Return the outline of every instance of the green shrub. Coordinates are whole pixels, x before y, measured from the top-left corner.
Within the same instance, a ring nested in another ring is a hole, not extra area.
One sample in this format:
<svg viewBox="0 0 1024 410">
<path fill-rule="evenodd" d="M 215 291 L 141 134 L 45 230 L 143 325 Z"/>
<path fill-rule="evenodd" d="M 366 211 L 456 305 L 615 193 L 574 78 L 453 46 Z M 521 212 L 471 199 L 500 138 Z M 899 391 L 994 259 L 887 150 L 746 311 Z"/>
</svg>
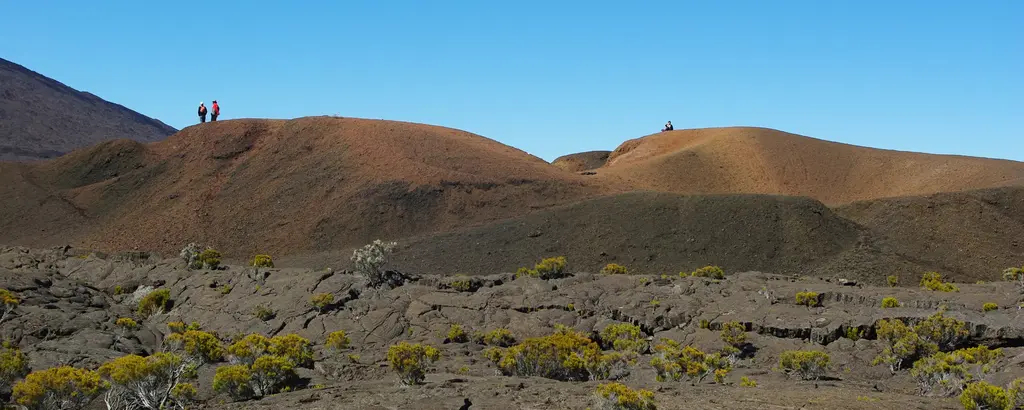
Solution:
<svg viewBox="0 0 1024 410">
<path fill-rule="evenodd" d="M 796 303 L 798 305 L 803 305 L 809 307 L 816 307 L 821 306 L 820 302 L 819 293 L 810 291 L 806 291 L 804 292 L 798 292 L 795 297 Z"/>
<path fill-rule="evenodd" d="M 896 308 L 900 307 L 900 303 L 898 301 L 895 297 L 884 297 L 881 303 L 881 307 L 884 308 Z"/>
<path fill-rule="evenodd" d="M 295 365 L 291 360 L 277 355 L 266 355 L 258 358 L 250 368 L 249 371 L 251 376 L 249 384 L 254 395 L 258 397 L 262 397 L 284 391 L 289 391 L 298 377 L 294 369 Z"/>
<path fill-rule="evenodd" d="M 1024 378 L 1018 378 L 1011 382 L 1007 390 L 1012 405 L 1016 406 L 1016 408 L 1020 408 L 1024 409 Z"/>
<path fill-rule="evenodd" d="M 781 354 L 779 364 L 779 369 L 784 373 L 788 375 L 795 375 L 799 377 L 803 380 L 817 380 L 824 376 L 828 368 L 830 361 L 830 356 L 824 352 L 818 351 L 786 351 Z"/>
<path fill-rule="evenodd" d="M 647 342 L 639 326 L 625 323 L 621 324 L 612 324 L 605 327 L 600 333 L 600 339 L 605 347 L 609 348 L 622 352 L 630 352 L 638 354 L 644 353 L 647 349 Z"/>
<path fill-rule="evenodd" d="M 113 293 L 115 296 L 122 295 L 126 292 L 124 290 L 121 285 L 116 285 L 114 288 Z"/>
<path fill-rule="evenodd" d="M 274 268 L 274 264 L 272 259 L 270 255 L 261 254 L 255 256 L 252 262 L 252 266 L 256 267 L 267 268 Z"/>
<path fill-rule="evenodd" d="M 1006 390 L 983 381 L 968 384 L 960 395 L 959 399 L 965 410 L 1010 410 L 1016 407 L 1008 394 Z"/>
<path fill-rule="evenodd" d="M 226 295 L 230 293 L 232 289 L 233 288 L 229 285 L 225 284 L 220 289 L 220 293 L 224 295 Z"/>
<path fill-rule="evenodd" d="M 603 379 L 620 375 L 626 371 L 625 367 L 628 360 L 620 353 L 603 354 L 596 343 L 581 333 L 563 326 L 557 326 L 554 334 L 542 337 L 528 338 L 521 343 L 505 349 L 489 349 L 485 354 L 498 368 L 505 375 L 528 376 L 536 376 L 565 381 L 579 381 Z"/>
<path fill-rule="evenodd" d="M 115 323 L 117 330 L 117 334 L 119 338 L 123 339 L 127 337 L 127 335 L 135 330 L 139 327 L 138 323 L 134 320 L 130 318 L 119 318 Z"/>
<path fill-rule="evenodd" d="M 138 304 L 138 314 L 143 318 L 147 318 L 153 314 L 165 312 L 170 300 L 170 290 L 162 288 L 151 292 L 141 299 Z"/>
<path fill-rule="evenodd" d="M 914 326 L 914 330 L 923 340 L 936 346 L 938 350 L 947 351 L 955 349 L 964 343 L 969 336 L 969 332 L 966 328 L 965 322 L 949 317 L 944 316 L 945 308 L 944 307 L 923 321 Z"/>
<path fill-rule="evenodd" d="M 742 324 L 736 321 L 729 321 L 731 322 L 724 323 L 720 334 L 721 340 L 731 347 L 737 349 L 746 344 L 747 340 L 746 327 Z"/>
<path fill-rule="evenodd" d="M 725 275 L 724 270 L 717 266 L 706 266 L 696 270 L 692 272 L 689 276 L 696 277 L 705 277 L 715 279 L 724 279 Z M 679 276 L 686 276 L 683 272 Z"/>
<path fill-rule="evenodd" d="M 15 345 L 9 342 L 3 342 L 0 346 L 0 391 L 7 391 L 11 386 L 14 381 L 28 374 L 29 369 L 27 356 Z"/>
<path fill-rule="evenodd" d="M 890 287 L 897 287 L 899 283 L 899 277 L 895 275 L 891 275 L 887 277 L 887 282 Z"/>
<path fill-rule="evenodd" d="M 988 302 L 990 303 L 984 303 L 982 308 L 984 312 L 986 312 L 998 310 L 998 305 L 994 303 Z"/>
<path fill-rule="evenodd" d="M 202 265 L 204 269 L 217 270 L 221 262 L 221 253 L 213 249 L 208 248 L 199 254 L 198 260 Z"/>
<path fill-rule="evenodd" d="M 915 362 L 911 370 L 911 375 L 917 379 L 921 391 L 928 395 L 951 396 L 961 392 L 971 380 L 980 380 L 984 375 L 993 371 L 997 363 L 1003 356 L 1001 349 L 990 350 L 985 346 L 958 350 L 950 353 L 938 352 Z"/>
<path fill-rule="evenodd" d="M 270 354 L 281 357 L 289 361 L 293 365 L 297 367 L 311 367 L 313 363 L 313 357 L 312 344 L 309 340 L 294 334 L 288 334 L 275 336 L 269 340 L 269 346 L 267 350 Z"/>
<path fill-rule="evenodd" d="M 621 274 L 623 275 L 628 273 L 627 268 L 621 265 L 613 263 L 609 263 L 605 267 L 601 269 L 600 273 L 608 275 L 609 274 Z"/>
<path fill-rule="evenodd" d="M 435 348 L 429 345 L 411 344 L 403 341 L 396 345 L 392 345 L 389 349 L 387 355 L 389 366 L 399 374 L 400 382 L 405 385 L 413 385 L 421 383 L 425 378 L 428 362 L 434 362 L 438 360 L 440 356 L 440 352 Z"/>
<path fill-rule="evenodd" d="M 94 371 L 65 366 L 43 370 L 35 371 L 27 375 L 25 379 L 13 387 L 12 397 L 15 403 L 26 407 L 31 410 L 49 410 L 53 409 L 70 410 L 76 410 L 84 408 L 110 386 L 102 380 L 99 374 Z"/>
<path fill-rule="evenodd" d="M 711 324 L 710 320 L 706 319 L 701 319 L 699 322 L 699 328 L 702 329 L 710 329 L 710 324 Z"/>
<path fill-rule="evenodd" d="M 553 279 L 565 277 L 568 273 L 566 272 L 567 260 L 564 256 L 557 256 L 559 257 L 545 258 L 532 269 L 524 268 L 520 268 L 517 272 L 517 277 L 528 276 L 543 279 Z"/>
<path fill-rule="evenodd" d="M 227 352 L 230 356 L 232 363 L 241 363 L 247 365 L 252 365 L 257 358 L 267 353 L 270 347 L 270 339 L 263 335 L 254 333 L 246 336 L 230 345 L 227 349 Z"/>
<path fill-rule="evenodd" d="M 347 335 L 345 331 L 340 330 L 330 333 L 328 336 L 325 343 L 325 347 L 326 347 L 337 352 L 348 348 L 350 344 L 350 339 Z"/>
<path fill-rule="evenodd" d="M 1024 267 L 1019 268 L 1013 267 L 1015 268 L 1009 268 L 1003 271 L 1002 276 L 1004 280 L 1017 282 L 1020 287 L 1024 288 Z"/>
<path fill-rule="evenodd" d="M 888 320 L 883 319 L 878 322 L 876 333 L 878 340 L 884 344 L 883 351 L 871 364 L 889 364 L 892 374 L 901 369 L 905 363 L 910 363 L 918 358 L 932 353 L 938 350 L 937 345 L 922 340 L 918 334 L 899 319 Z"/>
<path fill-rule="evenodd" d="M 226 393 L 235 400 L 242 400 L 253 396 L 253 392 L 249 383 L 252 376 L 248 365 L 229 365 L 217 367 L 213 382 L 213 389 L 217 392 Z"/>
<path fill-rule="evenodd" d="M 757 387 L 757 382 L 745 376 L 743 376 L 742 378 L 741 376 L 741 381 L 740 385 L 743 387 Z"/>
<path fill-rule="evenodd" d="M 313 295 L 310 299 L 310 303 L 317 311 L 322 313 L 325 308 L 331 305 L 334 301 L 334 295 L 330 293 L 320 293 L 322 294 Z"/>
<path fill-rule="evenodd" d="M 478 343 L 491 346 L 505 347 L 509 347 L 515 344 L 516 341 L 511 332 L 506 328 L 498 328 L 486 333 L 479 333 L 475 335 L 474 340 Z"/>
<path fill-rule="evenodd" d="M 457 276 L 459 277 L 448 285 L 453 289 L 460 292 L 469 292 L 473 290 L 473 284 L 471 279 L 467 277 L 461 276 Z"/>
<path fill-rule="evenodd" d="M 654 399 L 654 393 L 648 390 L 641 389 L 633 390 L 620 383 L 614 382 L 597 385 L 595 393 L 605 409 L 614 410 L 656 410 L 656 405 Z"/>
<path fill-rule="evenodd" d="M 272 319 L 276 316 L 276 312 L 270 308 L 263 305 L 258 305 L 254 311 L 254 316 L 263 321 L 268 321 Z"/>
<path fill-rule="evenodd" d="M 929 290 L 945 292 L 958 292 L 959 288 L 951 283 L 943 282 L 941 274 L 934 272 L 928 272 L 922 275 L 921 286 Z"/>
<path fill-rule="evenodd" d="M 204 363 L 215 362 L 221 360 L 225 352 L 220 341 L 214 334 L 199 330 L 187 330 L 182 333 L 172 333 L 166 336 L 164 343 L 170 351 L 181 352 L 186 359 L 192 363 Z"/>
<path fill-rule="evenodd" d="M 447 334 L 446 342 L 455 343 L 464 343 L 468 341 L 468 337 L 460 324 L 452 324 Z"/>
<path fill-rule="evenodd" d="M 117 408 L 134 409 L 154 408 L 160 404 L 166 408 L 186 408 L 194 399 L 196 392 L 194 387 L 185 382 L 195 378 L 194 364 L 173 353 L 160 352 L 144 358 L 133 354 L 108 361 L 98 369 L 98 373 L 109 382 L 110 388 L 105 397 L 107 403 L 118 403 Z"/>
<path fill-rule="evenodd" d="M 654 347 L 654 355 L 650 363 L 657 373 L 656 380 L 662 382 L 670 380 L 679 381 L 685 374 L 693 384 L 701 383 L 708 375 L 714 375 L 715 383 L 724 383 L 724 377 L 731 369 L 731 362 L 717 353 L 708 354 L 692 346 L 681 347 L 678 342 L 668 339 L 662 339 L 662 343 L 658 344 Z"/>
</svg>

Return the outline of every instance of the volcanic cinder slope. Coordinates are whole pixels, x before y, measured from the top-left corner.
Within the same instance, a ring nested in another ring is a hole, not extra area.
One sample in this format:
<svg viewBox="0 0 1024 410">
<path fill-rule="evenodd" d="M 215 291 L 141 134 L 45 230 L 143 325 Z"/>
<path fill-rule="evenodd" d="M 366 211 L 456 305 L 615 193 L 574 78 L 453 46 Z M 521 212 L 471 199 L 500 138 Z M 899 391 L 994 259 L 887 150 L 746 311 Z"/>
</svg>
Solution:
<svg viewBox="0 0 1024 410">
<path fill-rule="evenodd" d="M 610 155 L 605 166 L 598 170 L 597 177 L 610 179 L 612 183 L 656 191 L 683 193 L 761 193 L 812 197 L 829 205 L 837 205 L 855 201 L 1024 184 L 1024 162 L 971 157 L 903 152 L 862 147 L 826 141 L 764 128 L 731 127 L 664 132 L 625 142 Z"/>
<path fill-rule="evenodd" d="M 573 172 L 585 171 L 601 167 L 607 162 L 611 151 L 590 151 L 580 153 L 565 155 L 555 159 L 552 164 L 562 169 Z"/>
<path fill-rule="evenodd" d="M 78 91 L 15 63 L 0 58 L 0 160 L 30 160 L 52 158 L 80 148 L 91 146 L 100 142 L 113 139 L 131 139 L 146 142 L 160 140 L 174 133 L 175 129 L 155 119 L 150 118 L 120 105 L 108 102 L 90 93 Z"/>
</svg>

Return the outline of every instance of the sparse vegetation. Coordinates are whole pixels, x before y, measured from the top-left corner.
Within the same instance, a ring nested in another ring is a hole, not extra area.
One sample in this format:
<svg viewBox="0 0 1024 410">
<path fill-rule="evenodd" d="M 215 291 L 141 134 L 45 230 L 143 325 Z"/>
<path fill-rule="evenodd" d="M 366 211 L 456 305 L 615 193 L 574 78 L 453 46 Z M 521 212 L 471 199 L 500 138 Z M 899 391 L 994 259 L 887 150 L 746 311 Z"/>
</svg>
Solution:
<svg viewBox="0 0 1024 410">
<path fill-rule="evenodd" d="M 557 326 L 554 334 L 546 336 L 526 339 L 521 343 L 505 349 L 493 348 L 485 352 L 485 356 L 494 363 L 504 375 L 536 376 L 565 381 L 575 381 L 596 380 L 621 377 L 627 371 L 626 367 L 628 360 L 619 353 L 603 354 L 597 344 L 582 333 L 563 326 Z"/>
<path fill-rule="evenodd" d="M 274 264 L 272 259 L 270 255 L 263 254 L 259 254 L 254 256 L 252 263 L 252 267 L 267 268 L 274 268 Z"/>
<path fill-rule="evenodd" d="M 127 335 L 135 330 L 139 327 L 138 323 L 134 320 L 130 318 L 120 318 L 114 323 L 118 330 L 118 338 L 124 339 Z"/>
<path fill-rule="evenodd" d="M 0 323 L 4 322 L 14 311 L 20 305 L 20 300 L 15 293 L 8 290 L 0 288 L 0 301 L 3 305 L 2 309 L 2 313 L 0 313 Z"/>
<path fill-rule="evenodd" d="M 170 301 L 170 290 L 161 288 L 153 291 L 148 294 L 139 301 L 137 312 L 142 318 L 147 318 L 153 314 L 160 313 L 164 313 Z"/>
<path fill-rule="evenodd" d="M 470 278 L 462 276 L 457 276 L 457 279 L 453 280 L 449 285 L 454 290 L 461 292 L 468 292 L 472 291 L 472 282 Z"/>
<path fill-rule="evenodd" d="M 253 314 L 257 318 L 263 321 L 268 321 L 272 319 L 276 316 L 276 312 L 272 309 L 264 305 L 258 305 L 255 309 Z"/>
<path fill-rule="evenodd" d="M 648 390 L 640 389 L 631 389 L 623 384 L 615 382 L 598 385 L 595 392 L 604 409 L 611 410 L 656 410 L 656 405 L 654 399 L 654 393 Z"/>
<path fill-rule="evenodd" d="M 509 347 L 516 343 L 515 339 L 511 332 L 506 328 L 498 328 L 486 333 L 478 333 L 474 335 L 474 340 L 478 343 L 490 346 Z"/>
<path fill-rule="evenodd" d="M 412 344 L 403 341 L 396 345 L 392 345 L 389 349 L 387 355 L 387 359 L 391 368 L 399 374 L 400 382 L 405 385 L 413 385 L 421 383 L 425 378 L 428 362 L 432 362 L 437 361 L 440 357 L 440 352 L 432 346 L 419 344 Z"/>
<path fill-rule="evenodd" d="M 310 303 L 317 312 L 322 313 L 324 309 L 331 305 L 334 301 L 334 295 L 330 293 L 319 293 L 321 294 L 313 295 L 310 299 Z"/>
<path fill-rule="evenodd" d="M 989 303 L 984 303 L 982 308 L 983 312 L 988 312 L 998 310 L 999 306 L 995 303 L 987 302 Z"/>
<path fill-rule="evenodd" d="M 943 282 L 941 274 L 934 272 L 928 272 L 922 275 L 921 286 L 929 290 L 945 292 L 958 292 L 959 288 L 951 283 Z"/>
<path fill-rule="evenodd" d="M 882 299 L 881 306 L 883 308 L 896 308 L 900 307 L 900 303 L 898 301 L 895 297 L 885 297 Z"/>
<path fill-rule="evenodd" d="M 8 390 L 14 381 L 25 376 L 29 369 L 27 356 L 15 345 L 9 342 L 3 342 L 0 346 L 0 392 Z"/>
<path fill-rule="evenodd" d="M 731 321 L 723 324 L 721 333 L 720 334 L 721 340 L 731 347 L 738 349 L 745 345 L 747 341 L 746 326 L 736 321 Z"/>
<path fill-rule="evenodd" d="M 820 295 L 816 292 L 808 291 L 803 292 L 798 292 L 795 297 L 796 304 L 805 306 L 810 307 L 816 307 L 821 306 L 820 301 Z"/>
<path fill-rule="evenodd" d="M 567 274 L 566 270 L 567 260 L 563 255 L 558 257 L 546 258 L 539 263 L 535 265 L 533 269 L 522 267 L 517 272 L 517 277 L 528 276 L 543 279 L 553 279 L 565 277 Z"/>
<path fill-rule="evenodd" d="M 1024 378 L 1018 378 L 1013 381 L 1009 384 L 1007 391 L 1012 405 L 1016 406 L 1016 408 L 1024 408 Z"/>
<path fill-rule="evenodd" d="M 748 376 L 742 376 L 741 379 L 740 386 L 743 387 L 751 387 L 749 388 L 757 387 L 757 383 L 753 380 L 747 377 Z"/>
<path fill-rule="evenodd" d="M 897 275 L 891 275 L 887 277 L 887 284 L 891 287 L 897 287 L 899 283 L 899 279 Z"/>
<path fill-rule="evenodd" d="M 612 324 L 605 327 L 600 333 L 600 339 L 605 347 L 622 352 L 630 352 L 638 354 L 644 353 L 647 349 L 647 342 L 639 326 L 626 323 L 620 324 Z"/>
<path fill-rule="evenodd" d="M 883 363 L 888 364 L 893 374 L 908 364 L 939 351 L 949 351 L 960 345 L 969 336 L 964 322 L 945 316 L 942 309 L 911 328 L 899 319 L 888 320 L 884 319 L 879 321 L 876 332 L 879 341 L 885 344 L 882 352 L 872 363 L 876 365 Z"/>
<path fill-rule="evenodd" d="M 724 279 L 725 275 L 724 270 L 717 266 L 706 266 L 696 270 L 692 272 L 689 276 L 696 277 L 704 277 L 714 279 Z M 684 277 L 687 276 L 685 273 L 680 273 L 680 276 Z"/>
<path fill-rule="evenodd" d="M 340 331 L 335 331 L 329 334 L 327 338 L 325 343 L 325 347 L 336 352 L 343 350 L 348 348 L 350 344 L 350 339 L 347 335 L 345 331 L 339 330 Z"/>
<path fill-rule="evenodd" d="M 788 375 L 795 375 L 799 377 L 803 380 L 817 380 L 825 376 L 831 359 L 829 355 L 820 351 L 786 351 L 780 356 L 779 365 L 779 370 Z"/>
<path fill-rule="evenodd" d="M 627 267 L 614 263 L 610 263 L 601 269 L 600 273 L 608 275 L 621 274 L 623 275 L 628 273 Z"/>
<path fill-rule="evenodd" d="M 208 248 L 202 252 L 201 252 L 198 259 L 204 269 L 215 270 L 219 268 L 221 261 L 221 253 L 211 248 Z"/>
<path fill-rule="evenodd" d="M 724 377 L 731 369 L 731 362 L 717 353 L 708 354 L 692 346 L 681 346 L 678 342 L 668 339 L 662 339 L 662 341 L 654 347 L 654 358 L 651 359 L 650 363 L 657 373 L 656 379 L 661 382 L 670 380 L 677 381 L 684 376 L 688 377 L 692 384 L 701 383 L 708 375 L 714 375 L 715 383 L 724 383 Z"/>
<path fill-rule="evenodd" d="M 197 365 L 201 363 L 215 362 L 221 360 L 225 352 L 219 340 L 214 334 L 199 330 L 187 330 L 182 333 L 171 333 L 165 338 L 164 343 L 168 350 L 174 352 L 180 352 L 187 364 Z"/>
<path fill-rule="evenodd" d="M 962 392 L 969 381 L 976 380 L 981 380 L 984 375 L 993 371 L 997 363 L 1003 356 L 1001 349 L 990 350 L 985 346 L 958 350 L 950 353 L 938 352 L 915 362 L 910 374 L 918 380 L 918 384 L 922 392 L 926 395 L 952 396 Z"/>
<path fill-rule="evenodd" d="M 144 409 L 159 410 L 167 408 L 184 409 L 195 397 L 197 389 L 186 381 L 195 378 L 195 366 L 174 353 L 156 353 L 147 357 L 130 355 L 111 360 L 100 367 L 97 373 L 108 382 L 110 387 L 105 397 L 108 407 L 119 409 Z"/>
<path fill-rule="evenodd" d="M 1016 282 L 1024 290 L 1024 267 L 1016 268 L 1018 267 L 1012 267 L 1014 268 L 1009 268 L 1003 271 L 1002 276 L 1003 280 Z"/>
<path fill-rule="evenodd" d="M 223 295 L 231 294 L 230 293 L 232 289 L 232 288 L 230 285 L 226 284 L 222 286 L 221 285 L 220 292 Z"/>
<path fill-rule="evenodd" d="M 213 385 L 215 391 L 228 393 L 234 399 L 243 399 L 251 397 L 260 397 L 278 392 L 291 390 L 297 380 L 296 367 L 312 367 L 313 353 L 310 341 L 295 334 L 281 335 L 271 338 L 258 334 L 249 334 L 228 347 L 227 352 L 233 365 L 218 367 Z"/>
<path fill-rule="evenodd" d="M 396 242 L 383 242 L 378 239 L 372 243 L 354 251 L 351 259 L 354 264 L 355 271 L 365 277 L 371 286 L 379 286 L 385 282 L 383 267 L 388 262 L 388 255 L 392 253 L 397 244 Z"/>
<path fill-rule="evenodd" d="M 468 337 L 460 324 L 452 324 L 447 334 L 446 342 L 451 343 L 464 343 L 468 341 Z"/>
<path fill-rule="evenodd" d="M 15 403 L 26 407 L 31 410 L 77 410 L 85 408 L 89 403 L 109 387 L 107 383 L 102 380 L 99 374 L 91 370 L 76 368 L 69 366 L 62 366 L 43 370 L 35 371 L 27 375 L 25 379 L 13 387 L 12 397 Z"/>
<path fill-rule="evenodd" d="M 1015 406 L 1006 390 L 983 381 L 968 384 L 959 397 L 961 403 L 965 410 L 1010 410 L 1014 408 L 1019 408 L 1020 402 Z"/>
</svg>

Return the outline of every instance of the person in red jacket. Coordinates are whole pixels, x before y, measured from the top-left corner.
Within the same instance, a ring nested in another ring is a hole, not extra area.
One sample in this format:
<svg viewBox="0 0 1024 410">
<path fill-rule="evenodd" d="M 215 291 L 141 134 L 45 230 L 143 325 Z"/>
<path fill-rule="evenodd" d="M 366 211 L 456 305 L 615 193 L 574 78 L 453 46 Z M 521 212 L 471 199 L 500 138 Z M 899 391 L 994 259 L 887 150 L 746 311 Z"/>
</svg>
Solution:
<svg viewBox="0 0 1024 410">
<path fill-rule="evenodd" d="M 211 117 L 212 121 L 217 121 L 220 111 L 218 103 L 216 100 L 213 100 L 212 107 L 212 115 Z"/>
</svg>

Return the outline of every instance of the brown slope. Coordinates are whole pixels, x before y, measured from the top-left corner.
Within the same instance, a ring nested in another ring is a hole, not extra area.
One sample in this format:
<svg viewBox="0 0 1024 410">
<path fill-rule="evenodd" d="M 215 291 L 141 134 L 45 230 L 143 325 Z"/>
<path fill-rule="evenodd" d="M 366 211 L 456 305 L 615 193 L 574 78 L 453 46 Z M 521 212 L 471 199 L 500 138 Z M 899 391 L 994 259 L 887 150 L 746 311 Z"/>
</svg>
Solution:
<svg viewBox="0 0 1024 410">
<path fill-rule="evenodd" d="M 145 146 L 122 141 L 94 147 L 57 160 L 21 168 L 27 178 L 0 177 L 34 195 L 29 201 L 1 198 L 5 231 L 0 233 L 0 242 L 34 245 L 73 244 L 105 250 L 139 248 L 173 252 L 189 241 L 202 241 L 232 254 L 250 255 L 256 251 L 278 253 L 330 249 L 366 243 L 372 239 L 402 237 L 518 215 L 531 209 L 547 207 L 600 193 L 605 190 L 516 149 L 470 133 L 439 127 L 398 122 L 318 117 L 285 121 L 263 120 L 232 120 L 189 127 L 164 141 Z M 73 225 L 88 228 L 70 233 L 59 243 L 38 231 L 64 231 L 64 225 L 52 225 L 34 213 L 34 202 L 56 197 L 80 215 Z M 28 215 L 17 220 L 7 215 Z"/>
<path fill-rule="evenodd" d="M 625 142 L 611 154 L 606 166 L 599 171 L 597 177 L 608 182 L 657 191 L 685 193 L 760 193 L 808 196 L 829 204 L 840 204 L 860 200 L 1023 184 L 1024 163 L 1014 161 L 882 150 L 825 141 L 769 129 L 737 127 L 665 132 Z"/>
<path fill-rule="evenodd" d="M 76 90 L 12 62 L 0 58 L 0 160 L 31 160 L 55 157 L 74 150 L 112 139 L 131 139 L 147 142 L 162 139 L 174 133 L 175 129 L 157 120 L 145 116 L 120 105 L 108 102 L 92 94 Z"/>
<path fill-rule="evenodd" d="M 604 165 L 612 151 L 589 151 L 566 155 L 556 158 L 551 164 L 564 170 L 572 172 L 580 172 L 598 168 Z"/>
</svg>

